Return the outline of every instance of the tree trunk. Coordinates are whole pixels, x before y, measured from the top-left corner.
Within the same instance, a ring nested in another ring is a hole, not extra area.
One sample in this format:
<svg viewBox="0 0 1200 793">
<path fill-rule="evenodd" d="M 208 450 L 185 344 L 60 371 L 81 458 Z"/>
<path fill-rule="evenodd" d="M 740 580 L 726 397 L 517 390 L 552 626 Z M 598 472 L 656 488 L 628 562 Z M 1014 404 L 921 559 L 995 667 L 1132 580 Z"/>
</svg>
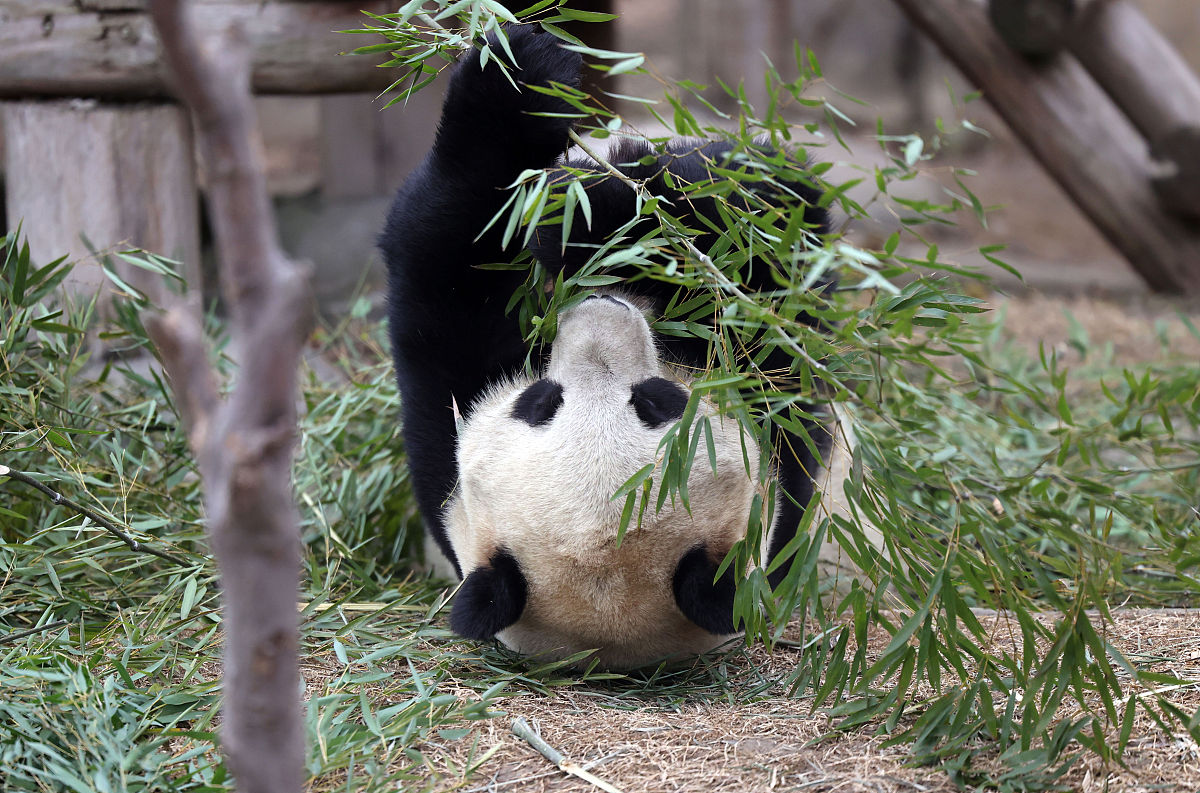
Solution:
<svg viewBox="0 0 1200 793">
<path fill-rule="evenodd" d="M 178 92 L 194 115 L 197 138 L 209 172 L 208 199 L 216 237 L 221 281 L 229 306 L 239 374 L 231 394 L 222 399 L 208 359 L 199 315 L 191 307 L 173 301 L 163 314 L 148 317 L 147 323 L 161 355 L 204 482 L 209 534 L 221 577 L 225 649 L 222 745 L 239 790 L 257 793 L 299 793 L 304 777 L 304 737 L 299 685 L 297 602 L 300 578 L 301 544 L 290 476 L 296 425 L 297 368 L 313 312 L 306 273 L 285 258 L 278 244 L 249 89 L 249 42 L 233 29 L 221 40 L 202 43 L 179 0 L 153 0 L 152 12 Z"/>
</svg>

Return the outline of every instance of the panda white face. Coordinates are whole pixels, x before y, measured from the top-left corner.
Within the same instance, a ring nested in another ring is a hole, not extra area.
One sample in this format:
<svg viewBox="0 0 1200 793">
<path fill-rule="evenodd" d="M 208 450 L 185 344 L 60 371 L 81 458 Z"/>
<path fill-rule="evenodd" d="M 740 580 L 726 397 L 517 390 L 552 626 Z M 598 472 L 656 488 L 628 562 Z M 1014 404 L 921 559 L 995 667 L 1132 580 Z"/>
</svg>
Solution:
<svg viewBox="0 0 1200 793">
<path fill-rule="evenodd" d="M 623 298 L 606 295 L 587 299 L 563 316 L 544 378 L 499 384 L 479 401 L 458 433 L 459 484 L 446 512 L 448 534 L 466 581 L 456 600 L 451 624 L 463 635 L 492 635 L 520 653 L 558 659 L 591 648 L 605 667 L 632 667 L 670 656 L 705 652 L 727 640 L 733 631 L 728 614 L 709 617 L 703 600 L 720 560 L 745 532 L 757 485 L 751 475 L 758 449 L 734 419 L 717 417 L 711 405 L 701 403 L 700 414 L 710 416 L 716 470 L 699 454 L 689 477 L 690 510 L 670 500 L 655 514 L 653 492 L 639 528 L 635 515 L 619 545 L 617 539 L 625 499 L 611 497 L 636 471 L 657 460 L 663 434 L 683 413 L 689 397 L 686 381 L 662 362 L 643 312 Z M 715 608 L 731 607 L 732 585 Z"/>
</svg>

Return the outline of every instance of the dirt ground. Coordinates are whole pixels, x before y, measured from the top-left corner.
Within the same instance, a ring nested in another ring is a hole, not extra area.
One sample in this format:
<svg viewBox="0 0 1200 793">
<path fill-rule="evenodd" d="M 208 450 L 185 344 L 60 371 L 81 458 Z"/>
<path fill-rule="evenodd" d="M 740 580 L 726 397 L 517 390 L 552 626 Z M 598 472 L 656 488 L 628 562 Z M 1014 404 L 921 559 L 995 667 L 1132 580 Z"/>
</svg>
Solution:
<svg viewBox="0 0 1200 793">
<path fill-rule="evenodd" d="M 772 696 L 751 705 L 643 702 L 636 710 L 620 709 L 620 702 L 594 690 L 576 690 L 549 697 L 529 695 L 504 700 L 498 705 L 508 714 L 476 725 L 469 737 L 423 745 L 422 752 L 442 781 L 439 790 L 593 793 L 602 788 L 633 793 L 667 793 L 671 791 L 759 791 L 796 790 L 850 793 L 936 792 L 958 790 L 943 770 L 906 766 L 905 746 L 885 748 L 886 737 L 863 731 L 832 735 L 829 717 L 810 714 L 808 700 Z M 1200 747 L 1186 735 L 1166 735 L 1150 718 L 1141 718 L 1124 757 L 1125 767 L 1085 756 L 1068 771 L 1061 783 L 1082 793 L 1141 793 L 1200 790 Z M 1127 611 L 1119 614 L 1111 638 L 1127 657 L 1149 669 L 1196 681 L 1193 685 L 1164 692 L 1171 702 L 1190 713 L 1200 708 L 1200 613 L 1189 611 Z M 560 771 L 509 729 L 518 716 L 533 725 L 551 747 L 611 787 L 604 788 Z M 772 655 L 757 647 L 744 660 L 735 655 L 731 663 L 754 663 L 767 679 L 791 666 L 796 651 L 778 647 Z M 1006 643 L 1010 628 L 1003 618 L 991 618 L 997 643 Z M 487 757 L 465 781 L 457 769 L 479 762 L 473 758 Z M 887 641 L 881 634 L 876 651 Z"/>
<path fill-rule="evenodd" d="M 1188 301 L 1136 292 L 1122 300 L 1113 295 L 1054 295 L 1031 291 L 1011 297 L 995 295 L 990 299 L 993 305 L 1004 312 L 1006 331 L 1014 340 L 1035 351 L 1039 342 L 1062 353 L 1070 353 L 1071 317 L 1086 335 L 1090 347 L 1102 351 L 1111 344 L 1113 365 L 1130 366 L 1161 356 L 1164 342 L 1169 355 L 1176 360 L 1200 362 L 1200 339 L 1191 333 L 1182 320 L 1186 316 L 1194 326 L 1200 327 L 1200 301 Z"/>
</svg>

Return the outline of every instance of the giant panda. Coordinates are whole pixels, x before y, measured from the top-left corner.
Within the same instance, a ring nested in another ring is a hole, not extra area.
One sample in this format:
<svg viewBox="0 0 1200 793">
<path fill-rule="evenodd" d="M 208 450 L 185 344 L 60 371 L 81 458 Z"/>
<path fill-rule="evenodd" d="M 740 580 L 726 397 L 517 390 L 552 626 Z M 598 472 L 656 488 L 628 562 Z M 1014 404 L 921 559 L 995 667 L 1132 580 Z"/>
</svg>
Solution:
<svg viewBox="0 0 1200 793">
<path fill-rule="evenodd" d="M 563 314 L 545 366 L 535 377 L 523 373 L 529 351 L 516 316 L 505 309 L 526 273 L 480 266 L 515 258 L 517 244 L 504 248 L 500 222 L 488 227 L 523 170 L 556 168 L 567 147 L 571 108 L 532 87 L 580 84 L 581 58 L 549 34 L 526 25 L 505 30 L 516 66 L 514 85 L 493 60 L 482 64 L 478 49 L 466 52 L 453 68 L 434 144 L 394 198 L 380 242 L 388 273 L 390 338 L 401 399 L 403 433 L 415 495 L 432 543 L 462 582 L 451 607 L 450 626 L 464 638 L 497 639 L 522 654 L 558 659 L 591 649 L 602 666 L 624 668 L 706 652 L 734 636 L 732 613 L 737 570 L 715 574 L 733 543 L 744 536 L 759 483 L 753 474 L 758 453 L 773 455 L 778 497 L 764 555 L 771 559 L 793 538 L 834 443 L 831 422 L 813 419 L 804 426 L 813 444 L 774 428 L 771 449 L 759 449 L 734 418 L 721 418 L 706 400 L 699 407 L 709 418 L 717 465 L 697 458 L 689 478 L 690 504 L 669 503 L 616 541 L 623 501 L 611 498 L 618 487 L 656 455 L 659 442 L 689 401 L 688 379 L 710 362 L 707 340 L 656 336 L 649 322 L 677 289 L 663 280 L 636 279 L 585 299 Z M 527 247 L 549 274 L 574 272 L 637 213 L 633 189 L 588 159 L 571 159 L 567 165 L 596 175 L 585 182 L 591 208 L 590 225 L 579 218 L 566 242 L 559 226 L 540 226 Z M 608 156 L 621 172 L 688 210 L 696 220 L 717 215 L 710 198 L 688 202 L 670 185 L 709 179 L 711 163 L 725 163 L 733 149 L 728 143 L 675 140 L 659 152 L 643 141 L 620 143 Z M 814 240 L 829 230 L 817 187 L 799 182 L 785 187 L 806 205 L 804 220 Z M 761 266 L 745 277 L 749 289 L 772 289 L 771 274 Z M 785 370 L 791 361 L 773 352 L 763 366 Z M 714 242 L 711 233 L 694 240 L 701 251 Z"/>
</svg>

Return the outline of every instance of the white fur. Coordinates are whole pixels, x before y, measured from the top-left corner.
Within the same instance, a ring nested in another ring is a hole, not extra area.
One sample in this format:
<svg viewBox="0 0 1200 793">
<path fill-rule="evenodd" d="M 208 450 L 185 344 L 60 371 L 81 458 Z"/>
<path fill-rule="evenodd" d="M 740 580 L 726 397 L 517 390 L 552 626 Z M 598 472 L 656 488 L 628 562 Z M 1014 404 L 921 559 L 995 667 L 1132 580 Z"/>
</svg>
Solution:
<svg viewBox="0 0 1200 793">
<path fill-rule="evenodd" d="M 585 301 L 563 316 L 546 375 L 563 386 L 563 402 L 552 422 L 535 428 L 511 416 L 515 400 L 530 382 L 521 380 L 495 385 L 474 407 L 458 438 L 459 484 L 445 514 L 448 535 L 465 576 L 503 546 L 515 557 L 528 584 L 527 604 L 518 622 L 497 634 L 500 641 L 520 653 L 556 658 L 598 647 L 597 659 L 607 667 L 632 667 L 670 656 L 705 653 L 732 637 L 712 635 L 690 622 L 676 606 L 672 589 L 674 571 L 683 554 L 703 541 L 716 561 L 744 534 L 757 485 L 753 474 L 759 449 L 733 418 L 719 417 L 711 404 L 703 403 L 700 412 L 710 418 L 717 463 L 715 473 L 702 445 L 688 479 L 690 510 L 669 501 L 656 513 L 657 490 L 651 493 L 639 528 L 636 513 L 619 546 L 616 538 L 625 499 L 611 497 L 636 471 L 659 459 L 658 445 L 669 426 L 650 430 L 639 420 L 630 402 L 630 387 L 650 377 L 681 378 L 661 362 L 647 321 L 638 309 L 606 300 Z M 827 477 L 827 489 L 840 491 L 837 477 Z"/>
</svg>

